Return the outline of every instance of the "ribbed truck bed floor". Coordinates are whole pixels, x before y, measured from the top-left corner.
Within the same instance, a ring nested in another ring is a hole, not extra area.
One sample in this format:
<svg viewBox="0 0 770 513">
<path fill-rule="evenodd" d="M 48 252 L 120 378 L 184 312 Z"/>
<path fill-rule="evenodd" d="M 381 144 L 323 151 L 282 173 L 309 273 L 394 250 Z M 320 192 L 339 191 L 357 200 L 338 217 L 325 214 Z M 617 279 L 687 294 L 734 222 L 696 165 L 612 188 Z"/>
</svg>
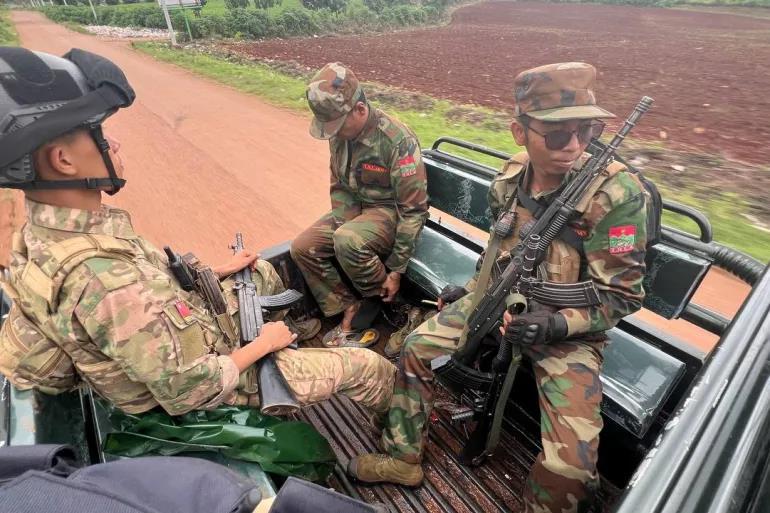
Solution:
<svg viewBox="0 0 770 513">
<path fill-rule="evenodd" d="M 368 485 L 355 482 L 344 473 L 349 461 L 355 455 L 379 451 L 377 445 L 378 440 L 364 410 L 346 397 L 337 397 L 329 401 L 304 409 L 298 418 L 314 425 L 330 442 L 338 458 L 338 462 L 328 484 L 336 490 L 369 503 L 382 503 L 392 512 L 471 513 L 516 512 L 524 510 L 520 496 L 529 468 L 533 461 L 534 442 L 518 431 L 513 437 L 514 425 L 508 421 L 495 456 L 477 468 L 460 465 L 456 456 L 466 438 L 442 411 L 432 424 L 424 464 L 425 480 L 422 486 L 414 489 L 393 485 Z M 602 486 L 602 510 L 608 510 L 607 502 L 619 492 Z"/>
</svg>

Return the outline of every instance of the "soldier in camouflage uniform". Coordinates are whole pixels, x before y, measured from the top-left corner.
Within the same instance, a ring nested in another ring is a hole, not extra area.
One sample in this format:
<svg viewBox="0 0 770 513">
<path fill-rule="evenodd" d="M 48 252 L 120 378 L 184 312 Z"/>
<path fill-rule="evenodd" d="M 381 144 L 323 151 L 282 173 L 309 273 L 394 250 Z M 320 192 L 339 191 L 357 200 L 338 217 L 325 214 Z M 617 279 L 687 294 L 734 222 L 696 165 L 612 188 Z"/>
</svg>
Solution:
<svg viewBox="0 0 770 513">
<path fill-rule="evenodd" d="M 532 468 L 523 497 L 528 512 L 564 513 L 584 510 L 599 482 L 596 467 L 599 434 L 603 425 L 599 409 L 603 391 L 599 377 L 606 330 L 641 307 L 646 237 L 646 194 L 639 180 L 617 163 L 608 168 L 607 178 L 583 209 L 584 214 L 568 226 L 573 236 L 560 237 L 551 244 L 541 267 L 545 279 L 562 284 L 592 279 L 602 300 L 600 306 L 553 311 L 540 309 L 514 317 L 506 312 L 503 327 L 532 362 L 539 393 L 543 449 Z M 492 213 L 497 219 L 507 205 L 517 213 L 514 233 L 501 242 L 501 259 L 519 242 L 519 232 L 534 216 L 518 197 L 528 196 L 530 206 L 549 203 L 586 160 L 585 150 L 591 138 L 600 136 L 602 125 L 597 119 L 613 116 L 597 106 L 593 94 L 596 70 L 586 63 L 560 63 L 540 67 L 520 73 L 515 80 L 516 117 L 511 125 L 514 140 L 527 149 L 506 163 L 493 181 L 488 195 Z M 388 481 L 417 486 L 423 477 L 420 467 L 433 399 L 433 374 L 429 364 L 434 358 L 457 351 L 460 335 L 470 313 L 475 280 L 442 294 L 439 315 L 425 322 L 406 338 L 401 356 L 395 390 L 383 431 L 382 445 L 387 455 L 363 455 L 352 460 L 348 472 L 366 482 Z"/>
<path fill-rule="evenodd" d="M 310 130 L 312 137 L 329 140 L 331 181 L 330 188 L 332 210 L 293 240 L 291 253 L 325 316 L 331 316 L 344 312 L 342 323 L 324 337 L 324 343 L 330 346 L 366 347 L 376 342 L 376 331 L 363 329 L 369 326 L 354 326 L 353 320 L 362 304 L 357 295 L 367 298 L 383 297 L 383 301 L 391 301 L 398 290 L 417 238 L 428 216 L 427 181 L 417 138 L 406 126 L 380 110 L 370 106 L 357 79 L 351 70 L 338 63 L 329 63 L 314 76 L 307 89 L 308 104 L 314 115 Z M 343 281 L 340 270 L 350 279 L 355 292 Z"/>
<path fill-rule="evenodd" d="M 173 415 L 224 404 L 258 405 L 258 394 L 245 390 L 244 372 L 260 358 L 273 351 L 279 368 L 301 404 L 310 404 L 342 392 L 377 412 L 385 411 L 392 394 L 395 369 L 388 361 L 368 350 L 352 348 L 291 350 L 285 347 L 296 337 L 282 321 L 267 322 L 256 340 L 239 348 L 236 322 L 226 322 L 237 314 L 237 300 L 226 280 L 223 285 L 228 313 L 214 317 L 199 292 L 183 290 L 169 269 L 166 255 L 134 232 L 128 212 L 102 204 L 102 192 L 116 193 L 125 183 L 117 142 L 102 135 L 101 122 L 114 111 L 131 104 L 135 95 L 120 70 L 107 59 L 75 49 L 63 58 L 27 50 L 0 48 L 0 66 L 11 77 L 0 86 L 0 186 L 25 189 L 28 222 L 15 236 L 9 275 L 2 285 L 14 303 L 0 334 L 0 371 L 21 389 L 37 388 L 50 394 L 72 389 L 82 381 L 126 412 L 139 413 L 160 406 Z M 244 250 L 223 266 L 212 269 L 221 279 L 251 264 L 258 294 L 274 294 L 284 289 L 272 265 Z M 20 135 L 29 150 L 14 141 Z M 384 389 L 371 386 L 382 382 Z"/>
</svg>

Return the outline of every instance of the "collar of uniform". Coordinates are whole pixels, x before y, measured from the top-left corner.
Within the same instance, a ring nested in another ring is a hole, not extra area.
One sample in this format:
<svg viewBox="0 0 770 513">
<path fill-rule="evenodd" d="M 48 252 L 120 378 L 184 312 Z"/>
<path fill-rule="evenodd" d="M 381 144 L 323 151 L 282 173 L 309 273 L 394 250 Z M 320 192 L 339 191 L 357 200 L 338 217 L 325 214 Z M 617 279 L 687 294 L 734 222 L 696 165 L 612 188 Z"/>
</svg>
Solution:
<svg viewBox="0 0 770 513">
<path fill-rule="evenodd" d="M 130 215 L 123 210 L 103 205 L 99 211 L 93 211 L 49 205 L 26 199 L 27 218 L 31 224 L 46 228 L 70 232 L 107 235 L 123 239 L 133 239 L 137 238 L 132 226 Z"/>
<path fill-rule="evenodd" d="M 379 125 L 380 111 L 370 105 L 369 110 L 369 115 L 367 121 L 358 137 L 352 142 L 356 144 L 360 144 L 371 147 L 373 145 L 372 136 Z"/>
<path fill-rule="evenodd" d="M 571 181 L 584 164 L 587 159 L 590 158 L 590 154 L 584 152 L 582 156 L 575 162 L 569 172 L 565 174 L 564 178 L 558 187 L 551 190 L 538 192 L 537 194 L 531 196 L 533 199 L 538 200 L 542 198 L 548 200 L 557 192 L 562 190 L 564 186 Z M 531 172 L 531 163 L 528 162 L 526 168 L 526 173 L 522 176 L 522 180 L 526 184 L 528 180 L 527 174 Z"/>
</svg>

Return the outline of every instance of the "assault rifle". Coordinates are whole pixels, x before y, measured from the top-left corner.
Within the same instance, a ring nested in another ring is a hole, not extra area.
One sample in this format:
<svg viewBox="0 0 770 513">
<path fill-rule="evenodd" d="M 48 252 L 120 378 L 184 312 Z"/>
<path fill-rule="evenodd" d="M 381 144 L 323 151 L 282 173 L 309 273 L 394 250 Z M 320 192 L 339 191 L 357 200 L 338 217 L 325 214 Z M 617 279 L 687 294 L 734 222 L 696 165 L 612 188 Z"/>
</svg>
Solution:
<svg viewBox="0 0 770 513">
<path fill-rule="evenodd" d="M 237 293 L 239 306 L 240 332 L 241 345 L 249 343 L 258 336 L 264 323 L 263 310 L 280 310 L 288 308 L 302 299 L 303 295 L 296 290 L 288 289 L 280 294 L 269 296 L 257 296 L 251 268 L 247 266 L 235 274 L 235 282 L 234 289 Z M 256 362 L 256 374 L 261 408 L 261 412 L 268 415 L 285 415 L 299 411 L 300 405 L 287 383 L 285 378 L 275 362 L 274 356 L 271 352 Z M 235 241 L 231 247 L 236 254 L 244 249 L 242 234 L 238 232 Z M 253 380 L 254 372 L 248 372 L 246 380 Z"/>
<path fill-rule="evenodd" d="M 527 300 L 559 308 L 594 306 L 601 302 L 592 281 L 570 284 L 557 284 L 538 280 L 534 271 L 543 259 L 548 248 L 566 227 L 567 223 L 581 213 L 606 178 L 606 169 L 613 161 L 616 150 L 644 113 L 651 107 L 653 100 L 645 95 L 605 149 L 589 158 L 571 181 L 530 228 L 520 235 L 520 242 L 511 252 L 512 260 L 488 288 L 479 283 L 473 303 L 475 307 L 469 317 L 461 338 L 465 339 L 463 347 L 451 356 L 447 355 L 434 359 L 431 363 L 432 370 L 451 388 L 463 391 L 462 400 L 469 407 L 460 417 L 472 417 L 479 422 L 459 457 L 464 463 L 477 464 L 493 452 L 498 442 L 503 415 L 520 357 L 519 349 L 505 340 L 501 342 L 489 371 L 480 370 L 483 366 L 478 364 L 482 351 L 482 341 L 499 324 L 506 309 L 516 314 L 527 311 Z M 494 227 L 498 234 L 505 231 L 497 225 L 510 225 L 511 221 L 504 211 Z M 487 258 L 495 259 L 497 255 L 488 253 Z"/>
<path fill-rule="evenodd" d="M 236 338 L 234 324 L 218 278 L 210 268 L 204 265 L 191 252 L 181 256 L 165 245 L 164 250 L 168 258 L 170 268 L 183 290 L 189 291 L 196 290 L 205 298 L 207 304 L 223 333 L 232 341 Z M 289 308 L 298 302 L 303 298 L 303 294 L 293 289 L 289 289 L 279 294 L 268 296 L 257 296 L 251 270 L 248 266 L 235 274 L 235 283 L 233 289 L 237 292 L 239 307 L 240 333 L 240 342 L 241 346 L 254 340 L 258 336 L 264 322 L 263 311 L 277 311 Z M 299 404 L 288 386 L 287 382 L 275 363 L 273 355 L 269 354 L 256 363 L 256 375 L 253 367 L 246 371 L 244 392 L 250 393 L 259 392 L 261 412 L 270 415 L 282 415 L 292 413 L 299 409 Z M 242 234 L 237 232 L 235 243 L 230 246 L 236 253 L 243 250 Z M 292 348 L 296 349 L 296 344 L 292 344 Z"/>
</svg>

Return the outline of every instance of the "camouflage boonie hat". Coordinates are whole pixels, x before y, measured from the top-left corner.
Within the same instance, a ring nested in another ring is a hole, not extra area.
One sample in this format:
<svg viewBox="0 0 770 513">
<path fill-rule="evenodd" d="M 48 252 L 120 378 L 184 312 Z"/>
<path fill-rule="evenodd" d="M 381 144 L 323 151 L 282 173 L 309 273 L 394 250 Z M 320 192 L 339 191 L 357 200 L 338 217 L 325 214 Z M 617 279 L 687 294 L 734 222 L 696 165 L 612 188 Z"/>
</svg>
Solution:
<svg viewBox="0 0 770 513">
<path fill-rule="evenodd" d="M 579 62 L 566 62 L 546 65 L 524 71 L 515 78 L 514 83 L 515 110 L 513 114 L 517 117 L 525 114 L 537 120 L 554 122 L 577 119 L 611 118 L 615 115 L 597 106 L 594 91 L 596 79 L 596 69 L 590 64 Z"/>
<path fill-rule="evenodd" d="M 334 136 L 340 129 L 349 113 L 357 101 L 363 100 L 363 92 L 355 75 L 350 69 L 336 62 L 325 65 L 313 78 L 307 88 L 306 95 L 309 106 L 314 115 L 310 128 L 310 134 L 314 137 L 320 139 L 328 139 Z"/>
</svg>

